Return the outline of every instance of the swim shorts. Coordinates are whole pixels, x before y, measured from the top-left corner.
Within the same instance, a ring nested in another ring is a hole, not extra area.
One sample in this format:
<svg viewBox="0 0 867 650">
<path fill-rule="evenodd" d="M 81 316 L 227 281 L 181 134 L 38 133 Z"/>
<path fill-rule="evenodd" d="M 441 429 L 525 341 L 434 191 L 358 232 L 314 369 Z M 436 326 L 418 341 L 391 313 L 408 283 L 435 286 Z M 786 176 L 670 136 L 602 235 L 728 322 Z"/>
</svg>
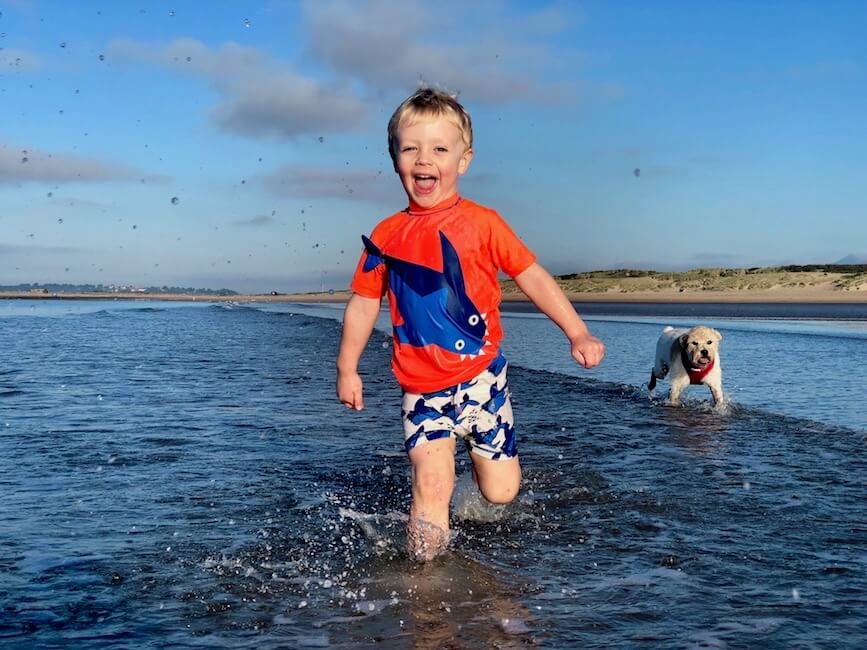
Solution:
<svg viewBox="0 0 867 650">
<path fill-rule="evenodd" d="M 451 437 L 462 438 L 471 452 L 492 460 L 505 460 L 517 456 L 517 449 L 514 422 L 507 379 L 507 361 L 501 352 L 487 369 L 471 380 L 442 390 L 428 393 L 413 393 L 404 391 L 402 402 L 402 416 L 405 438 L 405 448 L 407 452 L 428 441 Z"/>
</svg>

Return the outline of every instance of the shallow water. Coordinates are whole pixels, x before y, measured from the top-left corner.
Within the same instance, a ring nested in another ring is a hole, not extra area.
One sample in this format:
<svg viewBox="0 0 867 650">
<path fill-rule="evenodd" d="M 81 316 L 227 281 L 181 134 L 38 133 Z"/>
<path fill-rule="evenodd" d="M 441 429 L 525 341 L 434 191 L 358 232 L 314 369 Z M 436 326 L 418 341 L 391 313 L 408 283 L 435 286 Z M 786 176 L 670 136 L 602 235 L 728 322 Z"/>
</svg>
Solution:
<svg viewBox="0 0 867 650">
<path fill-rule="evenodd" d="M 859 320 L 758 320 L 710 313 L 701 318 L 723 332 L 724 385 L 731 401 L 727 413 L 712 410 L 704 387 L 691 387 L 686 407 L 674 410 L 649 397 L 643 387 L 661 324 L 691 324 L 689 314 L 591 314 L 587 320 L 609 347 L 604 365 L 589 373 L 574 366 L 556 329 L 531 313 L 504 318 L 525 481 L 519 500 L 503 509 L 485 508 L 468 487 L 462 456 L 452 553 L 427 565 L 413 564 L 401 552 L 410 484 L 399 435 L 399 393 L 388 371 L 388 336 L 375 332 L 363 361 L 367 410 L 349 413 L 333 397 L 333 358 L 339 336 L 338 309 L 324 307 L 125 303 L 20 302 L 0 310 L 0 484 L 0 644 L 4 647 L 354 647 L 379 641 L 390 647 L 863 647 L 867 639 L 866 419 L 860 406 L 867 370 L 850 360 L 864 358 L 867 334 Z"/>
</svg>

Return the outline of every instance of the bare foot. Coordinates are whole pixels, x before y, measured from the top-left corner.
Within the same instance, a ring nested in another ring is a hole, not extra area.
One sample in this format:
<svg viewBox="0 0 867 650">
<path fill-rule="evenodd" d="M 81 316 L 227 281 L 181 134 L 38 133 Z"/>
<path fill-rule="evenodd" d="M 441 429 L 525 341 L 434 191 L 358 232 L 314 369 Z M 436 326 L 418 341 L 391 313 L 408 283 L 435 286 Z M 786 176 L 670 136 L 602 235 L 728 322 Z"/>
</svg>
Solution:
<svg viewBox="0 0 867 650">
<path fill-rule="evenodd" d="M 428 521 L 420 519 L 410 519 L 407 528 L 407 548 L 410 558 L 423 562 L 431 560 L 447 549 L 449 541 L 449 531 Z"/>
</svg>

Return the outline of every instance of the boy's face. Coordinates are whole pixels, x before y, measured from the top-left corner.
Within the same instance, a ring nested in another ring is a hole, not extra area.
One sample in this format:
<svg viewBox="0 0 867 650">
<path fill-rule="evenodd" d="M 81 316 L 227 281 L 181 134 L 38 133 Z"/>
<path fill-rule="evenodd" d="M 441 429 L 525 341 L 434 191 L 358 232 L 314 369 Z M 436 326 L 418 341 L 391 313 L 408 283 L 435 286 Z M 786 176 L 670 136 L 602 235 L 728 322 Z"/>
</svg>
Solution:
<svg viewBox="0 0 867 650">
<path fill-rule="evenodd" d="M 420 207 L 427 208 L 434 206 L 457 192 L 458 177 L 465 173 L 474 153 L 464 145 L 460 129 L 444 116 L 416 115 L 397 128 L 397 145 L 396 170 L 409 198 Z"/>
</svg>

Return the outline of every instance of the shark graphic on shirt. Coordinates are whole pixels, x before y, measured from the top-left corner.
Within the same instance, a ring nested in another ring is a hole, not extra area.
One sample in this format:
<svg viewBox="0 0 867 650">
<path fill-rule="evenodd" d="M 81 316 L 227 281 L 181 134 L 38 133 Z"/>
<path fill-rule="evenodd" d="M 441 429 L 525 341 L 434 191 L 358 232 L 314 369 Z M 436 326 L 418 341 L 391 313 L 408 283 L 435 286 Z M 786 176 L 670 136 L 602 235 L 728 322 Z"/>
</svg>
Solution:
<svg viewBox="0 0 867 650">
<path fill-rule="evenodd" d="M 405 323 L 393 328 L 400 343 L 418 347 L 435 345 L 445 350 L 463 355 L 478 355 L 486 343 L 484 339 L 487 329 L 484 317 L 466 294 L 463 274 L 456 250 L 444 234 L 439 232 L 444 270 L 440 271 L 385 255 L 368 237 L 362 236 L 367 255 L 363 269 L 367 273 L 384 263 L 389 274 L 389 285 L 396 299 L 397 310 Z"/>
</svg>

